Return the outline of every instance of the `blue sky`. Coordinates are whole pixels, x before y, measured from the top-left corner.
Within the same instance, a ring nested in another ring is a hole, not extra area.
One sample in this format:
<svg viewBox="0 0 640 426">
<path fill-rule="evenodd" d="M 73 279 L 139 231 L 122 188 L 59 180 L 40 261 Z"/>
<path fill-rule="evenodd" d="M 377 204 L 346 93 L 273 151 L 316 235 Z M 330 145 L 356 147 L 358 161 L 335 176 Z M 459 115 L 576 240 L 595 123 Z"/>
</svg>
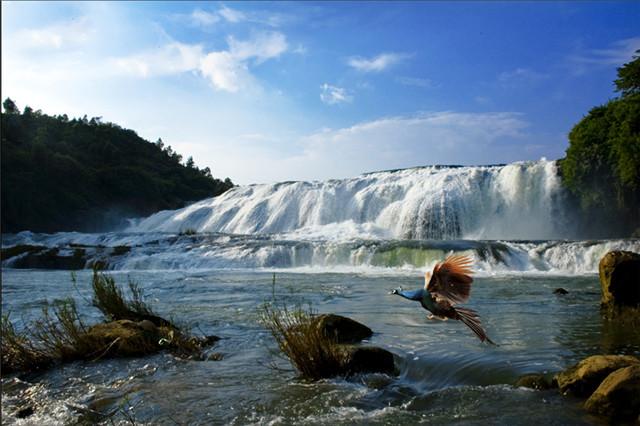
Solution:
<svg viewBox="0 0 640 426">
<path fill-rule="evenodd" d="M 563 157 L 570 128 L 592 107 L 614 97 L 613 84 L 617 67 L 632 59 L 633 52 L 640 47 L 640 2 L 472 2 L 342 3 L 191 2 L 37 3 L 2 2 L 2 98 L 11 97 L 23 108 L 27 104 L 46 113 L 97 116 L 137 131 L 142 137 L 154 141 L 160 137 L 185 157 L 192 156 L 199 167 L 209 166 L 215 176 L 230 177 L 238 183 L 341 178 L 371 171 L 431 164 L 489 164 Z"/>
</svg>

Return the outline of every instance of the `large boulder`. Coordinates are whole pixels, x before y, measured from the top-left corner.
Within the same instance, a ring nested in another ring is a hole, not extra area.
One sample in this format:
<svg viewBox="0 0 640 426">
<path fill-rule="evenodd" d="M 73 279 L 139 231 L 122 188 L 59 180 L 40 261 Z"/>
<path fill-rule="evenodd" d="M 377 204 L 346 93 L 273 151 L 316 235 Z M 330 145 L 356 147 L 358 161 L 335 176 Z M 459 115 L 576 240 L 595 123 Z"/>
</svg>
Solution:
<svg viewBox="0 0 640 426">
<path fill-rule="evenodd" d="M 640 365 L 633 365 L 628 367 L 619 369 L 609 374 L 586 402 L 584 406 L 587 411 L 596 414 L 604 415 L 613 419 L 620 420 L 632 420 L 637 419 L 640 414 Z"/>
<path fill-rule="evenodd" d="M 591 394 L 609 374 L 616 370 L 633 365 L 640 365 L 640 360 L 634 356 L 616 355 L 596 355 L 587 358 L 570 368 L 556 375 L 554 379 L 562 393 L 570 393 L 577 396 L 587 396 Z"/>
<path fill-rule="evenodd" d="M 326 337 L 333 339 L 337 343 L 356 343 L 372 336 L 373 332 L 370 328 L 358 322 L 347 317 L 333 314 L 323 314 L 316 317 L 314 321 L 316 325 Z"/>
<path fill-rule="evenodd" d="M 362 347 L 358 346 L 349 348 L 349 352 L 344 367 L 346 374 L 349 375 L 360 373 L 376 373 L 395 374 L 396 372 L 393 353 L 378 347 Z"/>
<path fill-rule="evenodd" d="M 529 388 L 539 390 L 545 390 L 553 388 L 553 384 L 551 380 L 547 376 L 543 374 L 528 374 L 522 376 L 516 381 L 515 386 Z"/>
<path fill-rule="evenodd" d="M 634 307 L 640 307 L 640 254 L 627 251 L 611 251 L 602 258 L 599 265 L 599 274 L 602 293 L 601 301 L 603 308 Z"/>
</svg>

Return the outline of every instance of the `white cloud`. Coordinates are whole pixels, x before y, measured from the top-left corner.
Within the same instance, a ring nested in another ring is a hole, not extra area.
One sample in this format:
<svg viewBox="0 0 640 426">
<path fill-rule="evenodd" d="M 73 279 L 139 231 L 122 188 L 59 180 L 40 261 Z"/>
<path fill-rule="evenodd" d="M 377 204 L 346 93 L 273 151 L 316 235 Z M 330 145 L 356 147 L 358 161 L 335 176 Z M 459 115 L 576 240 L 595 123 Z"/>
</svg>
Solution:
<svg viewBox="0 0 640 426">
<path fill-rule="evenodd" d="M 127 74 L 131 74 L 142 77 L 180 73 L 196 69 L 200 66 L 201 59 L 203 56 L 203 50 L 201 45 L 190 45 L 176 42 L 172 42 L 164 46 L 138 54 L 122 58 L 118 58 L 113 60 L 119 70 Z"/>
<path fill-rule="evenodd" d="M 430 88 L 434 87 L 432 80 L 423 78 L 419 78 L 402 76 L 395 78 L 397 82 L 403 85 L 424 88 Z"/>
<path fill-rule="evenodd" d="M 346 89 L 338 87 L 324 83 L 321 87 L 320 100 L 326 104 L 331 105 L 342 103 L 350 102 L 353 100 L 353 96 L 349 95 Z"/>
<path fill-rule="evenodd" d="M 176 74 L 191 71 L 196 72 L 207 78 L 215 89 L 230 92 L 236 92 L 248 85 L 252 78 L 249 69 L 249 61 L 253 60 L 257 64 L 278 57 L 288 49 L 286 38 L 283 34 L 276 32 L 258 33 L 254 38 L 244 41 L 239 41 L 231 37 L 228 38 L 229 50 L 205 52 L 200 44 L 191 45 L 175 42 L 170 43 L 164 46 L 126 57 L 111 60 L 120 72 L 141 77 Z"/>
<path fill-rule="evenodd" d="M 58 49 L 65 48 L 74 47 L 88 42 L 95 33 L 87 17 L 81 17 L 79 18 L 51 25 L 43 28 L 35 29 L 26 29 L 18 31 L 12 39 L 13 47 L 26 48 Z"/>
<path fill-rule="evenodd" d="M 268 59 L 275 58 L 279 56 L 286 51 L 288 47 L 286 38 L 282 33 L 276 32 L 269 32 L 259 34 L 251 40 L 243 41 L 239 41 L 232 37 L 227 39 L 229 46 L 231 55 L 240 60 L 245 60 L 251 58 L 255 58 L 258 63 L 262 62 Z"/>
<path fill-rule="evenodd" d="M 623 39 L 612 43 L 609 48 L 603 49 L 591 49 L 583 54 L 571 56 L 571 59 L 576 62 L 586 64 L 609 65 L 621 65 L 632 60 L 632 58 L 637 50 L 640 49 L 640 37 L 632 37 L 634 38 Z"/>
<path fill-rule="evenodd" d="M 192 25 L 197 26 L 207 27 L 219 22 L 220 18 L 217 14 L 204 11 L 200 9 L 195 9 L 189 17 Z"/>
<path fill-rule="evenodd" d="M 510 88 L 535 83 L 549 78 L 549 74 L 540 73 L 527 68 L 516 68 L 515 70 L 503 72 L 498 75 L 498 81 L 501 86 Z"/>
<path fill-rule="evenodd" d="M 224 6 L 217 12 L 226 20 L 231 23 L 238 23 L 242 21 L 246 20 L 246 15 L 240 11 Z"/>
<path fill-rule="evenodd" d="M 348 65 L 359 71 L 366 72 L 380 72 L 396 64 L 409 57 L 407 54 L 395 53 L 384 53 L 368 59 L 360 57 L 353 57 L 348 60 Z"/>
</svg>

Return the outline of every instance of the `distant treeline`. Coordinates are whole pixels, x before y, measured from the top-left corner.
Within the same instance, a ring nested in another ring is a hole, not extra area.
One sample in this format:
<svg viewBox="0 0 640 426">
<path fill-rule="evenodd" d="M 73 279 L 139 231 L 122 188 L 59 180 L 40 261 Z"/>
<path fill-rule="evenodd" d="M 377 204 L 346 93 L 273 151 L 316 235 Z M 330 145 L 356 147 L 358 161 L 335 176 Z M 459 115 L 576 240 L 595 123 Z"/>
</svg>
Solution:
<svg viewBox="0 0 640 426">
<path fill-rule="evenodd" d="M 155 144 L 144 140 L 133 131 L 111 123 L 102 123 L 100 117 L 68 119 L 67 115 L 50 116 L 26 106 L 21 114 L 14 101 L 8 98 L 3 103 L 4 111 L 1 116 L 1 219 L 2 233 L 26 230 L 44 232 L 67 231 L 104 231 L 122 224 L 125 217 L 145 216 L 159 210 L 180 208 L 189 202 L 221 194 L 234 185 L 229 178 L 222 180 L 213 178 L 208 167 L 199 170 L 190 156 L 183 164 L 183 157 L 159 139 Z"/>
<path fill-rule="evenodd" d="M 640 59 L 638 50 L 632 61 L 618 68 L 618 78 L 614 83 L 621 96 L 603 105 L 595 107 L 572 129 L 569 135 L 569 145 L 564 159 L 560 160 L 560 169 L 565 186 L 570 190 L 578 203 L 583 221 L 581 234 L 599 237 L 628 236 L 633 235 L 640 238 Z"/>
</svg>

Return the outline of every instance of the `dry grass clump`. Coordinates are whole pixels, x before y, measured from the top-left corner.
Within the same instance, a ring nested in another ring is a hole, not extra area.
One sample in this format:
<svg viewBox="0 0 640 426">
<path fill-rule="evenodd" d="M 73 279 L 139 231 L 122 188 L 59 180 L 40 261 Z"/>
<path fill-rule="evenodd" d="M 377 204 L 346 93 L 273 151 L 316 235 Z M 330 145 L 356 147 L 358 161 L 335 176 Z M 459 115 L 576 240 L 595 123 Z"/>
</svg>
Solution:
<svg viewBox="0 0 640 426">
<path fill-rule="evenodd" d="M 263 322 L 272 334 L 281 350 L 300 373 L 302 377 L 311 380 L 315 380 L 337 376 L 345 373 L 345 368 L 348 357 L 347 351 L 333 339 L 328 336 L 319 328 L 314 320 L 314 314 L 310 307 L 307 311 L 299 306 L 291 310 L 285 305 L 279 307 L 274 304 L 265 304 L 261 314 Z"/>
<path fill-rule="evenodd" d="M 156 315 L 148 304 L 144 301 L 143 290 L 133 281 L 129 279 L 128 284 L 131 295 L 130 299 L 125 298 L 122 290 L 115 282 L 113 277 L 99 272 L 97 269 L 94 269 L 92 284 L 93 293 L 92 304 L 101 311 L 106 318 L 113 321 L 127 319 L 125 320 L 137 321 L 148 320 L 158 327 L 168 327 L 177 328 L 174 324 Z"/>
<path fill-rule="evenodd" d="M 68 362 L 76 360 L 96 360 L 105 357 L 116 357 L 139 356 L 154 353 L 165 349 L 182 358 L 202 359 L 202 350 L 219 339 L 214 336 L 203 338 L 194 337 L 180 330 L 170 322 L 154 314 L 151 308 L 144 302 L 142 290 L 133 282 L 129 282 L 132 298 L 128 299 L 124 297 L 123 292 L 112 277 L 94 271 L 92 285 L 94 293 L 92 304 L 103 313 L 108 322 L 88 326 L 81 320 L 74 301 L 70 299 L 59 301 L 53 305 L 44 307 L 40 318 L 29 325 L 24 332 L 18 333 L 7 315 L 2 317 L 1 366 L 3 374 L 19 371 L 33 371 L 49 367 L 55 363 Z"/>
<path fill-rule="evenodd" d="M 20 333 L 16 331 L 8 315 L 2 315 L 0 329 L 1 327 L 2 338 L 0 344 L 0 363 L 3 374 L 18 371 L 33 371 L 48 367 L 53 363 L 52 357 L 40 348 L 35 346 L 29 338 L 24 333 Z"/>
</svg>

